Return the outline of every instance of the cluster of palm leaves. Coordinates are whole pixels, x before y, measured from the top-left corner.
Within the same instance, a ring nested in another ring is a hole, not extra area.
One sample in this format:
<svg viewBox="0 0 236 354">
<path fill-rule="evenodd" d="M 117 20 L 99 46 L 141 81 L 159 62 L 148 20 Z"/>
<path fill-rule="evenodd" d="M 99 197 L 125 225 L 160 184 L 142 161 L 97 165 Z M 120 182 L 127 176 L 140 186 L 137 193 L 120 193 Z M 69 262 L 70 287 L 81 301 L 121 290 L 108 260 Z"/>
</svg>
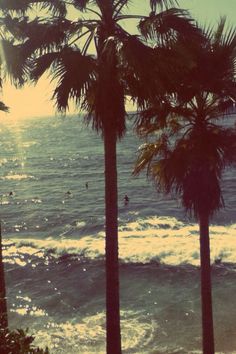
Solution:
<svg viewBox="0 0 236 354">
<path fill-rule="evenodd" d="M 223 204 L 220 186 L 220 177 L 225 166 L 235 161 L 235 132 L 220 125 L 220 118 L 227 113 L 236 98 L 235 75 L 235 60 L 236 38 L 234 29 L 225 30 L 225 20 L 222 19 L 216 31 L 200 30 L 186 11 L 178 9 L 176 0 L 151 0 L 149 16 L 136 16 L 128 12 L 130 0 L 0 0 L 1 16 L 0 21 L 2 54 L 2 65 L 15 85 L 20 87 L 27 81 L 37 82 L 47 72 L 55 83 L 53 98 L 59 111 L 66 112 L 71 99 L 78 109 L 86 113 L 86 118 L 97 131 L 101 132 L 104 142 L 105 167 L 106 241 L 106 272 L 107 354 L 121 354 L 119 295 L 117 181 L 116 158 L 116 142 L 125 134 L 126 100 L 132 98 L 141 112 L 136 122 L 138 133 L 148 139 L 148 143 L 141 148 L 135 169 L 135 174 L 147 167 L 147 172 L 155 181 L 158 188 L 166 193 L 174 192 L 181 196 L 185 208 L 193 212 L 200 222 L 203 314 L 203 349 L 205 354 L 214 354 L 213 327 L 210 284 L 209 234 L 208 228 L 210 216 Z M 131 34 L 121 25 L 129 19 L 136 20 L 140 34 Z"/>
</svg>

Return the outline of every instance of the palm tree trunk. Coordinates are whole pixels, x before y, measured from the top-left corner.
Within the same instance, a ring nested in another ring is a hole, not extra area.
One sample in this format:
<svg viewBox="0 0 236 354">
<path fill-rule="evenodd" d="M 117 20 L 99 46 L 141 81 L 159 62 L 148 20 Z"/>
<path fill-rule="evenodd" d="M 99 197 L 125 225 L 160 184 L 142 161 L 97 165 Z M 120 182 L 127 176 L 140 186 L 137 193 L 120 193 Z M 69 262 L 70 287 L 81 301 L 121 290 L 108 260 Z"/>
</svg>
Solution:
<svg viewBox="0 0 236 354">
<path fill-rule="evenodd" d="M 209 227 L 209 220 L 208 216 L 200 215 L 199 219 L 200 233 L 200 247 L 201 269 L 201 286 L 202 308 L 202 320 L 203 350 L 203 354 L 214 354 L 214 332 L 213 325 L 212 302 L 212 298 L 211 275 L 210 252 Z"/>
<path fill-rule="evenodd" d="M 105 167 L 105 193 L 106 223 L 105 221 L 106 229 L 106 244 L 105 248 L 106 252 L 106 312 L 107 346 L 107 354 L 121 354 L 120 314 L 119 293 L 119 272 L 118 249 L 118 207 L 117 202 L 118 198 L 117 177 L 116 148 L 116 133 L 113 129 L 105 128 L 104 133 Z"/>
<path fill-rule="evenodd" d="M 2 252 L 2 239 L 1 226 L 1 222 L 0 225 L 0 329 L 6 329 L 8 326 L 7 306 L 6 296 L 5 279 L 4 272 L 4 268 Z"/>
</svg>

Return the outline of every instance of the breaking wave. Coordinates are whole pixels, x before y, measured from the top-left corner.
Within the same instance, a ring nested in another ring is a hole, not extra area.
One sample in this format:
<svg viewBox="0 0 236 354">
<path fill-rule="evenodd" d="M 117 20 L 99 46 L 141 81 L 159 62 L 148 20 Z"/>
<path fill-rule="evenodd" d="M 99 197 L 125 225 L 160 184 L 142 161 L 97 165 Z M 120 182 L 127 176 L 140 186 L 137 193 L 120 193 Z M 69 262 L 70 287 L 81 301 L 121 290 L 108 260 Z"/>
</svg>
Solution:
<svg viewBox="0 0 236 354">
<path fill-rule="evenodd" d="M 146 264 L 154 262 L 162 264 L 178 266 L 176 265 L 189 264 L 195 266 L 199 266 L 199 247 L 198 224 L 187 224 L 172 217 L 152 217 L 145 219 L 141 219 L 134 222 L 127 223 L 119 228 L 119 254 L 121 262 L 126 263 L 139 263 Z M 63 236 L 59 240 L 54 238 L 40 239 L 29 238 L 25 239 L 9 239 L 5 241 L 5 260 L 8 262 L 18 262 L 19 266 L 26 264 L 22 259 L 25 255 L 39 257 L 44 257 L 45 253 L 49 253 L 55 257 L 60 257 L 64 255 L 76 255 L 91 260 L 103 259 L 104 255 L 104 232 L 100 232 L 95 235 L 80 236 L 78 227 L 78 239 L 70 239 Z M 217 262 L 236 263 L 236 224 L 223 226 L 215 225 L 210 225 L 211 251 L 211 257 L 212 263 Z"/>
</svg>

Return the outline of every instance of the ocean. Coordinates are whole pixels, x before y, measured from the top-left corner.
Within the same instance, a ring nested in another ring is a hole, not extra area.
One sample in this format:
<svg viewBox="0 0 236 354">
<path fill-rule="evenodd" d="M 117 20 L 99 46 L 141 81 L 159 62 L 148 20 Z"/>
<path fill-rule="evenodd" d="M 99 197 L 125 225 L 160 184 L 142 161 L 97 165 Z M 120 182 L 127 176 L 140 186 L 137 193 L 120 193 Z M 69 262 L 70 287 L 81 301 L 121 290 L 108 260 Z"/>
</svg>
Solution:
<svg viewBox="0 0 236 354">
<path fill-rule="evenodd" d="M 104 206 L 104 183 L 103 144 L 100 136 L 85 125 L 80 117 L 70 116 L 65 118 L 55 117 L 29 119 L 16 123 L 0 124 L 0 216 L 2 224 L 10 328 L 27 328 L 36 337 L 35 343 L 42 347 L 48 346 L 51 354 L 105 354 Z M 126 136 L 118 145 L 119 221 L 120 278 L 122 345 L 124 354 L 176 354 L 201 353 L 200 273 L 199 268 L 199 242 L 198 227 L 195 221 L 187 216 L 178 199 L 164 196 L 156 192 L 153 183 L 147 180 L 145 173 L 136 178 L 131 175 L 138 147 L 142 142 L 136 137 L 129 122 Z M 236 179 L 235 168 L 225 170 L 222 183 L 226 208 L 216 214 L 211 221 L 211 246 L 216 353 L 236 353 Z M 125 193 L 130 198 L 128 205 L 123 205 Z"/>
</svg>

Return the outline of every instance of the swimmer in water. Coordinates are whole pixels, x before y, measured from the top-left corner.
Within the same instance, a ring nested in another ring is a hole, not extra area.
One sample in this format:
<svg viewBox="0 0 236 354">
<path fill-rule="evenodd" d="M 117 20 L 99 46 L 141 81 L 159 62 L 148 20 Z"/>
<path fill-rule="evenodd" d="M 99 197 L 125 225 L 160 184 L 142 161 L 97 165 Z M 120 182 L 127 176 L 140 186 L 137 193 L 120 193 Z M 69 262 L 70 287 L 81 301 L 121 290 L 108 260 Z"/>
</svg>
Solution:
<svg viewBox="0 0 236 354">
<path fill-rule="evenodd" d="M 129 196 L 128 198 L 127 193 L 124 197 L 124 205 L 128 205 L 129 201 Z"/>
</svg>

